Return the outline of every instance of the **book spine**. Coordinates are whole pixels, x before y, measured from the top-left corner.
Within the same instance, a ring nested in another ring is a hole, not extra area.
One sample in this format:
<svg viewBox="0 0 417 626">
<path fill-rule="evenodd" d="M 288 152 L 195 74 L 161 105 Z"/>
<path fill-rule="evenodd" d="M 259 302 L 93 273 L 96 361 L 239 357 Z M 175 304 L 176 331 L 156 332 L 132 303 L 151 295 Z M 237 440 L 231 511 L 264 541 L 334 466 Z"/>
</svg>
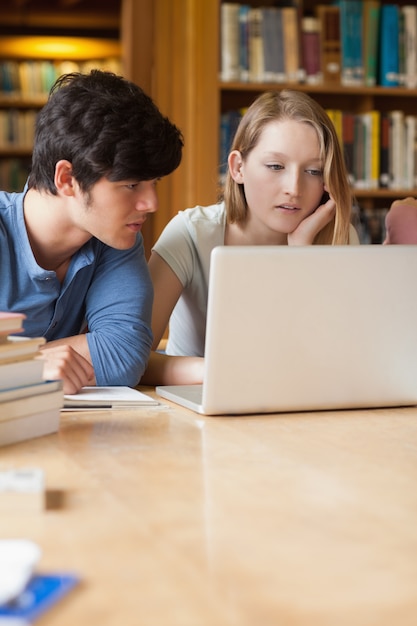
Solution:
<svg viewBox="0 0 417 626">
<path fill-rule="evenodd" d="M 284 48 L 285 70 L 288 82 L 299 82 L 300 74 L 300 60 L 299 53 L 300 49 L 299 34 L 298 12 L 296 7 L 292 6 L 284 6 L 282 10 Z"/>
<path fill-rule="evenodd" d="M 318 19 L 314 17 L 303 17 L 301 25 L 301 37 L 302 63 L 305 73 L 305 79 L 308 84 L 318 84 L 322 82 L 323 78 L 321 70 L 320 47 L 320 23 Z"/>
<path fill-rule="evenodd" d="M 249 18 L 249 5 L 243 4 L 245 5 L 239 5 L 238 15 L 239 29 L 239 77 L 242 82 L 247 82 L 249 79 L 249 26 L 248 22 Z"/>
<path fill-rule="evenodd" d="M 406 5 L 401 8 L 404 19 L 404 84 L 406 88 L 415 89 L 417 86 L 417 6 Z"/>
<path fill-rule="evenodd" d="M 339 4 L 340 12 L 340 29 L 341 51 L 341 83 L 346 86 L 353 85 L 354 83 L 354 33 L 353 10 L 353 0 L 340 0 Z"/>
<path fill-rule="evenodd" d="M 225 82 L 234 81 L 238 81 L 240 77 L 239 56 L 239 6 L 233 3 L 223 2 L 221 6 L 221 80 Z"/>
<path fill-rule="evenodd" d="M 345 161 L 349 174 L 349 178 L 352 186 L 355 186 L 354 165 L 354 114 L 346 111 L 344 111 L 342 115 L 342 139 Z"/>
<path fill-rule="evenodd" d="M 381 9 L 380 40 L 380 79 L 379 81 L 381 86 L 399 86 L 399 30 L 400 26 L 399 13 L 399 6 L 394 4 L 382 4 Z"/>
<path fill-rule="evenodd" d="M 369 0 L 363 4 L 364 38 L 364 81 L 366 86 L 375 86 L 377 83 L 378 57 L 379 31 L 380 3 Z"/>
<path fill-rule="evenodd" d="M 415 169 L 416 165 L 415 160 L 416 132 L 416 124 L 417 118 L 412 115 L 406 115 L 405 118 L 405 173 L 404 187 L 408 189 L 413 189 L 415 184 Z"/>
<path fill-rule="evenodd" d="M 380 165 L 379 186 L 382 188 L 387 188 L 391 187 L 390 174 L 390 122 L 388 113 L 381 113 L 380 126 Z"/>
<path fill-rule="evenodd" d="M 260 82 L 264 81 L 264 60 L 262 34 L 262 10 L 259 8 L 250 8 L 249 13 L 249 80 L 252 82 Z"/>
<path fill-rule="evenodd" d="M 405 137 L 404 112 L 399 110 L 389 111 L 390 123 L 390 177 L 391 183 L 390 187 L 394 189 L 402 188 L 404 185 L 404 159 Z"/>
<path fill-rule="evenodd" d="M 340 10 L 338 6 L 330 5 L 318 5 L 316 8 L 318 18 L 320 22 L 320 55 L 322 66 L 322 73 L 324 82 L 331 84 L 340 84 L 341 74 L 341 54 L 340 31 Z"/>
<path fill-rule="evenodd" d="M 379 111 L 375 110 L 371 110 L 369 114 L 370 116 L 371 138 L 371 149 L 370 184 L 370 188 L 375 189 L 379 187 L 380 165 L 380 133 L 381 115 Z"/>
</svg>

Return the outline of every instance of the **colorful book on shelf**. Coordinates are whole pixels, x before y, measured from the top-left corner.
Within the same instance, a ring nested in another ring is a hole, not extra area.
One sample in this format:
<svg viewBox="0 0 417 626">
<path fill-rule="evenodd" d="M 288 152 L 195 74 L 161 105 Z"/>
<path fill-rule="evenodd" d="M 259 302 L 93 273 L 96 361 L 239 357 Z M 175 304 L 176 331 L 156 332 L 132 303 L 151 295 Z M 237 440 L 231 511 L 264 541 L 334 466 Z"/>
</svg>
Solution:
<svg viewBox="0 0 417 626">
<path fill-rule="evenodd" d="M 242 117 L 242 113 L 241 110 L 231 110 L 233 111 L 228 111 L 221 114 L 220 123 L 220 174 L 223 179 L 227 172 L 228 164 L 228 157 L 236 130 Z"/>
<path fill-rule="evenodd" d="M 343 132 L 342 115 L 342 111 L 339 109 L 326 109 L 326 112 L 333 124 L 341 146 L 343 144 Z"/>
<path fill-rule="evenodd" d="M 249 79 L 249 11 L 250 7 L 246 4 L 240 4 L 238 13 L 239 31 L 238 46 L 239 44 L 239 80 L 246 83 Z"/>
<path fill-rule="evenodd" d="M 340 28 L 341 50 L 341 83 L 346 86 L 355 85 L 354 74 L 355 52 L 354 48 L 355 44 L 354 15 L 354 5 L 356 4 L 355 0 L 340 0 L 339 4 L 340 16 Z"/>
<path fill-rule="evenodd" d="M 349 178 L 352 186 L 355 186 L 354 163 L 354 134 L 355 114 L 350 112 L 344 111 L 342 115 L 342 142 L 344 155 L 346 164 L 349 174 Z"/>
<path fill-rule="evenodd" d="M 299 82 L 300 74 L 300 31 L 298 11 L 295 6 L 284 6 L 282 9 L 282 18 L 284 45 L 284 49 L 285 71 L 288 82 Z"/>
<path fill-rule="evenodd" d="M 264 80 L 267 82 L 276 82 L 280 83 L 285 82 L 286 77 L 282 13 L 282 9 L 278 7 L 265 7 L 261 9 L 262 13 L 262 34 L 264 62 Z"/>
<path fill-rule="evenodd" d="M 354 171 L 355 187 L 359 189 L 364 189 L 366 186 L 365 179 L 366 181 L 365 162 L 365 129 L 362 116 L 357 114 L 354 116 Z"/>
<path fill-rule="evenodd" d="M 400 69 L 399 62 L 399 42 L 400 20 L 400 14 L 399 5 L 395 4 L 382 4 L 380 14 L 380 44 L 379 67 L 379 82 L 381 86 L 391 87 L 399 85 L 399 73 Z"/>
<path fill-rule="evenodd" d="M 405 115 L 405 164 L 404 187 L 408 189 L 414 189 L 417 183 L 416 176 L 416 166 L 417 130 L 417 117 L 414 115 Z"/>
<path fill-rule="evenodd" d="M 368 112 L 370 120 L 370 182 L 370 189 L 376 189 L 379 187 L 380 165 L 380 132 L 381 116 L 380 111 L 373 109 Z"/>
<path fill-rule="evenodd" d="M 363 59 L 362 54 L 363 32 L 363 15 L 362 10 L 363 6 L 363 2 L 359 0 L 340 0 L 339 4 L 340 14 L 341 57 L 341 81 L 342 85 L 361 85 L 363 82 Z"/>
<path fill-rule="evenodd" d="M 64 408 L 69 410 L 104 409 L 134 409 L 143 406 L 154 406 L 159 404 L 158 401 L 134 388 L 123 386 L 119 386 L 95 387 L 83 387 L 76 395 L 64 395 Z"/>
<path fill-rule="evenodd" d="M 262 24 L 263 14 L 261 8 L 255 8 L 251 7 L 249 11 L 248 21 L 249 31 L 249 81 L 254 82 L 264 82 L 264 53 L 262 35 Z"/>
<path fill-rule="evenodd" d="M 320 23 L 318 19 L 311 16 L 303 17 L 301 24 L 301 39 L 302 63 L 305 74 L 305 79 L 307 84 L 318 84 L 322 82 L 323 78 L 321 69 L 320 48 Z"/>
<path fill-rule="evenodd" d="M 323 82 L 330 84 L 340 84 L 341 76 L 341 53 L 340 30 L 340 11 L 339 6 L 333 5 L 316 5 L 316 13 L 320 23 L 320 55 L 322 66 Z"/>
<path fill-rule="evenodd" d="M 403 17 L 404 39 L 404 74 L 403 81 L 405 87 L 413 89 L 417 87 L 417 5 L 405 5 L 400 8 Z"/>
<path fill-rule="evenodd" d="M 390 173 L 390 121 L 388 112 L 382 112 L 380 119 L 380 162 L 379 185 L 380 188 L 388 188 L 391 186 Z"/>
<path fill-rule="evenodd" d="M 394 189 L 399 189 L 403 188 L 404 184 L 405 158 L 405 131 L 404 112 L 401 110 L 394 110 L 389 111 L 390 127 L 389 137 L 390 145 L 390 187 Z"/>
<path fill-rule="evenodd" d="M 220 15 L 221 21 L 220 25 L 221 29 L 221 80 L 226 82 L 233 81 L 237 81 L 240 79 L 239 58 L 239 4 L 228 2 L 221 3 Z"/>
<path fill-rule="evenodd" d="M 380 0 L 367 0 L 363 5 L 363 52 L 364 74 L 364 84 L 367 86 L 375 86 L 378 81 L 378 61 L 379 39 Z"/>
</svg>

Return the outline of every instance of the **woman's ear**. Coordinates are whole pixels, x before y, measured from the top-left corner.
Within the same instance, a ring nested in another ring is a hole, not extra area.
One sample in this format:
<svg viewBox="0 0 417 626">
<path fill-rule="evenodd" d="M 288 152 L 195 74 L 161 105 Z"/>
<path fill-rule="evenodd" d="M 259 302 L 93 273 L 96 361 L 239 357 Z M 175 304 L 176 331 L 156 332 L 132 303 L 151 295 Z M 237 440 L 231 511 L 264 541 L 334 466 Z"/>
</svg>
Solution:
<svg viewBox="0 0 417 626">
<path fill-rule="evenodd" d="M 242 171 L 243 161 L 240 151 L 234 150 L 229 154 L 228 163 L 229 169 L 231 176 L 235 182 L 239 184 L 243 183 L 243 175 Z"/>
<path fill-rule="evenodd" d="M 64 195 L 71 196 L 75 194 L 74 184 L 75 180 L 72 173 L 72 163 L 66 160 L 61 160 L 56 163 L 55 169 L 55 173 L 54 182 L 57 189 L 59 193 Z"/>
</svg>

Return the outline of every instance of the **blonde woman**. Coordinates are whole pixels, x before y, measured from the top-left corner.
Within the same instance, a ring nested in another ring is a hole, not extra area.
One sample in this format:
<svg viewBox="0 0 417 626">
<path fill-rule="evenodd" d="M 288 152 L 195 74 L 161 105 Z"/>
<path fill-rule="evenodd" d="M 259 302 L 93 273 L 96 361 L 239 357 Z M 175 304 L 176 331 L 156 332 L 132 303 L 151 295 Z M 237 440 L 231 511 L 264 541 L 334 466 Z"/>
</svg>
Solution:
<svg viewBox="0 0 417 626">
<path fill-rule="evenodd" d="M 167 225 L 153 249 L 149 264 L 155 292 L 152 325 L 154 336 L 153 350 L 142 383 L 155 384 L 186 384 L 201 383 L 203 378 L 206 316 L 211 250 L 218 245 L 307 245 L 316 244 L 343 245 L 360 243 L 351 222 L 352 198 L 345 163 L 333 124 L 321 106 L 305 93 L 293 89 L 261 94 L 249 108 L 238 126 L 228 159 L 228 170 L 222 202 L 211 206 L 199 206 L 179 212 Z M 169 336 L 165 354 L 155 352 L 169 322 Z"/>
</svg>

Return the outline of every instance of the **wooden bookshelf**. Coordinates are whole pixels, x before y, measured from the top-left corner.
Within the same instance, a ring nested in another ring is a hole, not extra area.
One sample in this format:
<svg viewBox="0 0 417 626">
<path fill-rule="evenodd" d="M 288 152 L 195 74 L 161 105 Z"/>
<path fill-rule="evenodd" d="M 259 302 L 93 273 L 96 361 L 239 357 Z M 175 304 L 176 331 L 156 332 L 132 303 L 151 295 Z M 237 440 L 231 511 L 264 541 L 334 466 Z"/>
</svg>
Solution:
<svg viewBox="0 0 417 626">
<path fill-rule="evenodd" d="M 121 72 L 120 11 L 120 2 L 104 0 L 100 4 L 93 0 L 82 1 L 75 3 L 59 2 L 51 4 L 41 0 L 29 0 L 23 3 L 16 0 L 4 0 L 0 17 L 0 117 L 1 121 L 0 146 L 0 187 L 12 191 L 22 189 L 29 170 L 33 141 L 33 130 L 37 113 L 46 101 L 50 87 L 58 76 L 67 71 L 86 71 L 94 66 Z"/>
<path fill-rule="evenodd" d="M 154 240 L 169 218 L 178 211 L 190 206 L 215 202 L 218 196 L 220 114 L 225 111 L 249 105 L 259 93 L 267 89 L 290 87 L 308 92 L 325 108 L 339 108 L 359 113 L 376 109 L 382 112 L 398 109 L 414 115 L 417 90 L 399 87 L 385 87 L 345 86 L 337 84 L 310 85 L 295 83 L 290 84 L 223 82 L 219 79 L 220 57 L 220 0 L 178 0 L 174 3 L 169 0 L 155 0 L 154 44 L 155 48 L 155 72 L 152 87 L 152 94 L 160 106 L 184 130 L 185 140 L 184 160 L 178 171 L 161 184 L 161 207 L 155 218 L 153 234 Z M 417 196 L 417 189 L 384 189 L 364 190 L 356 189 L 355 194 L 360 206 L 369 209 L 382 209 L 388 207 L 393 199 L 412 195 Z M 305 0 L 299 3 L 300 14 L 314 14 L 316 2 Z M 249 2 L 253 6 L 270 5 L 275 4 L 270 0 L 254 1 Z"/>
<path fill-rule="evenodd" d="M 414 115 L 417 93 L 415 89 L 376 87 L 348 87 L 332 84 L 322 85 L 224 82 L 220 81 L 220 0 L 121 0 L 60 0 L 52 5 L 48 0 L 4 0 L 0 17 L 0 41 L 7 36 L 58 35 L 111 40 L 120 51 L 122 72 L 143 87 L 153 98 L 164 114 L 179 126 L 184 134 L 185 144 L 182 162 L 178 170 L 159 183 L 159 211 L 146 222 L 144 236 L 148 252 L 169 219 L 179 211 L 196 204 L 210 204 L 218 199 L 220 118 L 222 112 L 250 104 L 261 91 L 288 86 L 308 92 L 326 108 L 342 108 L 360 113 L 376 108 L 383 112 L 397 108 Z M 356 190 L 356 196 L 361 205 L 370 209 L 387 207 L 394 198 L 417 194 L 417 190 L 392 189 Z M 313 14 L 316 3 L 312 0 L 299 0 L 300 14 Z M 18 102 L 20 108 L 42 106 L 42 99 L 27 100 Z M 274 0 L 250 0 L 251 6 L 274 5 Z M 12 101 L 0 97 L 0 108 L 11 107 Z M 0 151 L 0 160 L 7 154 Z"/>
</svg>

